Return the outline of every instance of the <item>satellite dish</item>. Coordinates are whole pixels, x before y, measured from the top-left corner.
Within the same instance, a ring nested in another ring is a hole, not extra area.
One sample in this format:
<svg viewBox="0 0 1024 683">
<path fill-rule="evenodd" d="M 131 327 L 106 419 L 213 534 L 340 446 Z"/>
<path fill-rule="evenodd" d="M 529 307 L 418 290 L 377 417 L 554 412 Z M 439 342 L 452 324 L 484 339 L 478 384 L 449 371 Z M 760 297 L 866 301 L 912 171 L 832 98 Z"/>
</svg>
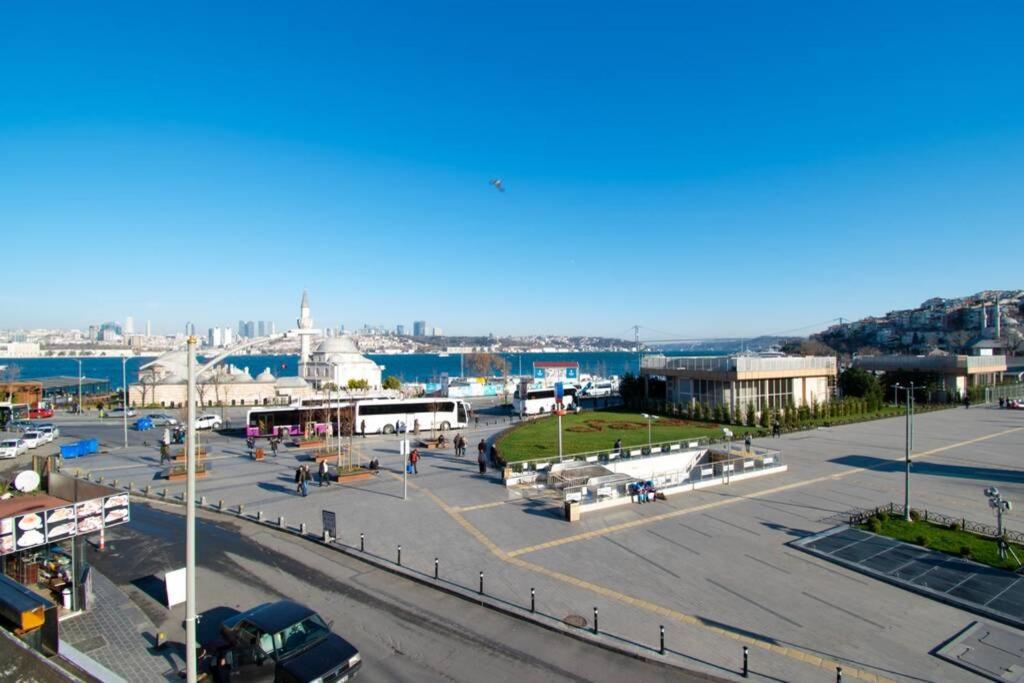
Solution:
<svg viewBox="0 0 1024 683">
<path fill-rule="evenodd" d="M 20 472 L 14 479 L 14 485 L 17 490 L 25 493 L 33 491 L 39 487 L 41 480 L 39 475 L 31 470 Z"/>
</svg>

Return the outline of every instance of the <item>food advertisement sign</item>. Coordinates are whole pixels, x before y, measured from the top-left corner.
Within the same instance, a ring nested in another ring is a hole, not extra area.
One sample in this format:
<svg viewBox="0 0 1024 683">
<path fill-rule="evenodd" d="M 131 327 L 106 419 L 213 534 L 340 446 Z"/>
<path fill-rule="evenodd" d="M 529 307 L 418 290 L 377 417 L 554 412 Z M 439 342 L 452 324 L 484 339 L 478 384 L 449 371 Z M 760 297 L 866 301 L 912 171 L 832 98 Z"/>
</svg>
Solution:
<svg viewBox="0 0 1024 683">
<path fill-rule="evenodd" d="M 127 493 L 108 496 L 33 512 L 0 520 L 0 555 L 68 539 L 80 534 L 85 534 L 128 522 L 130 518 L 129 507 L 129 497 Z"/>
</svg>

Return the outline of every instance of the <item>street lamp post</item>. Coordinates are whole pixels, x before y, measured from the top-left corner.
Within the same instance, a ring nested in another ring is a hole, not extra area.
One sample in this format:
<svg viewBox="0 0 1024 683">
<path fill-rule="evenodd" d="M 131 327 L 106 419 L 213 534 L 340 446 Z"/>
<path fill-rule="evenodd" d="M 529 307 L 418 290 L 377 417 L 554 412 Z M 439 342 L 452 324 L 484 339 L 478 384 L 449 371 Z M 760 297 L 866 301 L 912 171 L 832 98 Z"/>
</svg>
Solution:
<svg viewBox="0 0 1024 683">
<path fill-rule="evenodd" d="M 647 419 L 648 423 L 648 447 L 650 447 L 653 442 L 652 439 L 652 424 L 653 420 L 659 419 L 659 417 L 651 414 L 643 413 L 642 416 Z"/>
<path fill-rule="evenodd" d="M 126 380 L 126 365 L 127 357 L 122 355 L 122 407 L 123 429 L 123 443 L 126 449 L 128 445 L 127 434 L 127 400 L 128 388 Z"/>
<path fill-rule="evenodd" d="M 905 451 L 905 486 L 904 519 L 910 521 L 910 484 L 909 486 L 911 463 L 911 454 L 913 450 L 913 432 L 914 384 L 912 381 L 909 386 L 893 385 L 898 397 L 898 392 L 901 388 L 906 392 Z"/>
<path fill-rule="evenodd" d="M 78 366 L 78 413 L 80 416 L 83 412 L 82 393 L 82 383 L 83 377 L 82 364 L 82 360 L 77 358 Z"/>
</svg>

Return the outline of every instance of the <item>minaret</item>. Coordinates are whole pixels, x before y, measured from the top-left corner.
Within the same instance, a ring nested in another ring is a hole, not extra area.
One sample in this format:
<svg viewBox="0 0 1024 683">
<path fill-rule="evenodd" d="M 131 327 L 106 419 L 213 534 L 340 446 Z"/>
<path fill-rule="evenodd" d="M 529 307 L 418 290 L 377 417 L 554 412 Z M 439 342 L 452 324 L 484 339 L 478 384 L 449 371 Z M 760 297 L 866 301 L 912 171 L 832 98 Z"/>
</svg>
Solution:
<svg viewBox="0 0 1024 683">
<path fill-rule="evenodd" d="M 305 377 L 306 364 L 310 361 L 311 339 L 313 327 L 313 320 L 311 316 L 307 291 L 304 290 L 300 305 L 300 315 L 297 321 L 297 327 L 300 331 L 300 354 L 298 366 L 299 377 Z"/>
</svg>

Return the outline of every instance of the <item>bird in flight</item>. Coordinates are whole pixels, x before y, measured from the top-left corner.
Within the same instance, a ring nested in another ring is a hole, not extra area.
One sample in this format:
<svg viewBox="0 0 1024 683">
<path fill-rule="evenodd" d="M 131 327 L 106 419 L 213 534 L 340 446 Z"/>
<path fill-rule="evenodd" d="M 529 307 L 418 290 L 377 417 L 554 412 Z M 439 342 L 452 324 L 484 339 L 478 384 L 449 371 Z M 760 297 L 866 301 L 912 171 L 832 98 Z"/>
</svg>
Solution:
<svg viewBox="0 0 1024 683">
<path fill-rule="evenodd" d="M 505 191 L 504 185 L 502 179 L 495 178 L 490 180 L 489 183 L 496 188 L 500 193 Z"/>
</svg>

